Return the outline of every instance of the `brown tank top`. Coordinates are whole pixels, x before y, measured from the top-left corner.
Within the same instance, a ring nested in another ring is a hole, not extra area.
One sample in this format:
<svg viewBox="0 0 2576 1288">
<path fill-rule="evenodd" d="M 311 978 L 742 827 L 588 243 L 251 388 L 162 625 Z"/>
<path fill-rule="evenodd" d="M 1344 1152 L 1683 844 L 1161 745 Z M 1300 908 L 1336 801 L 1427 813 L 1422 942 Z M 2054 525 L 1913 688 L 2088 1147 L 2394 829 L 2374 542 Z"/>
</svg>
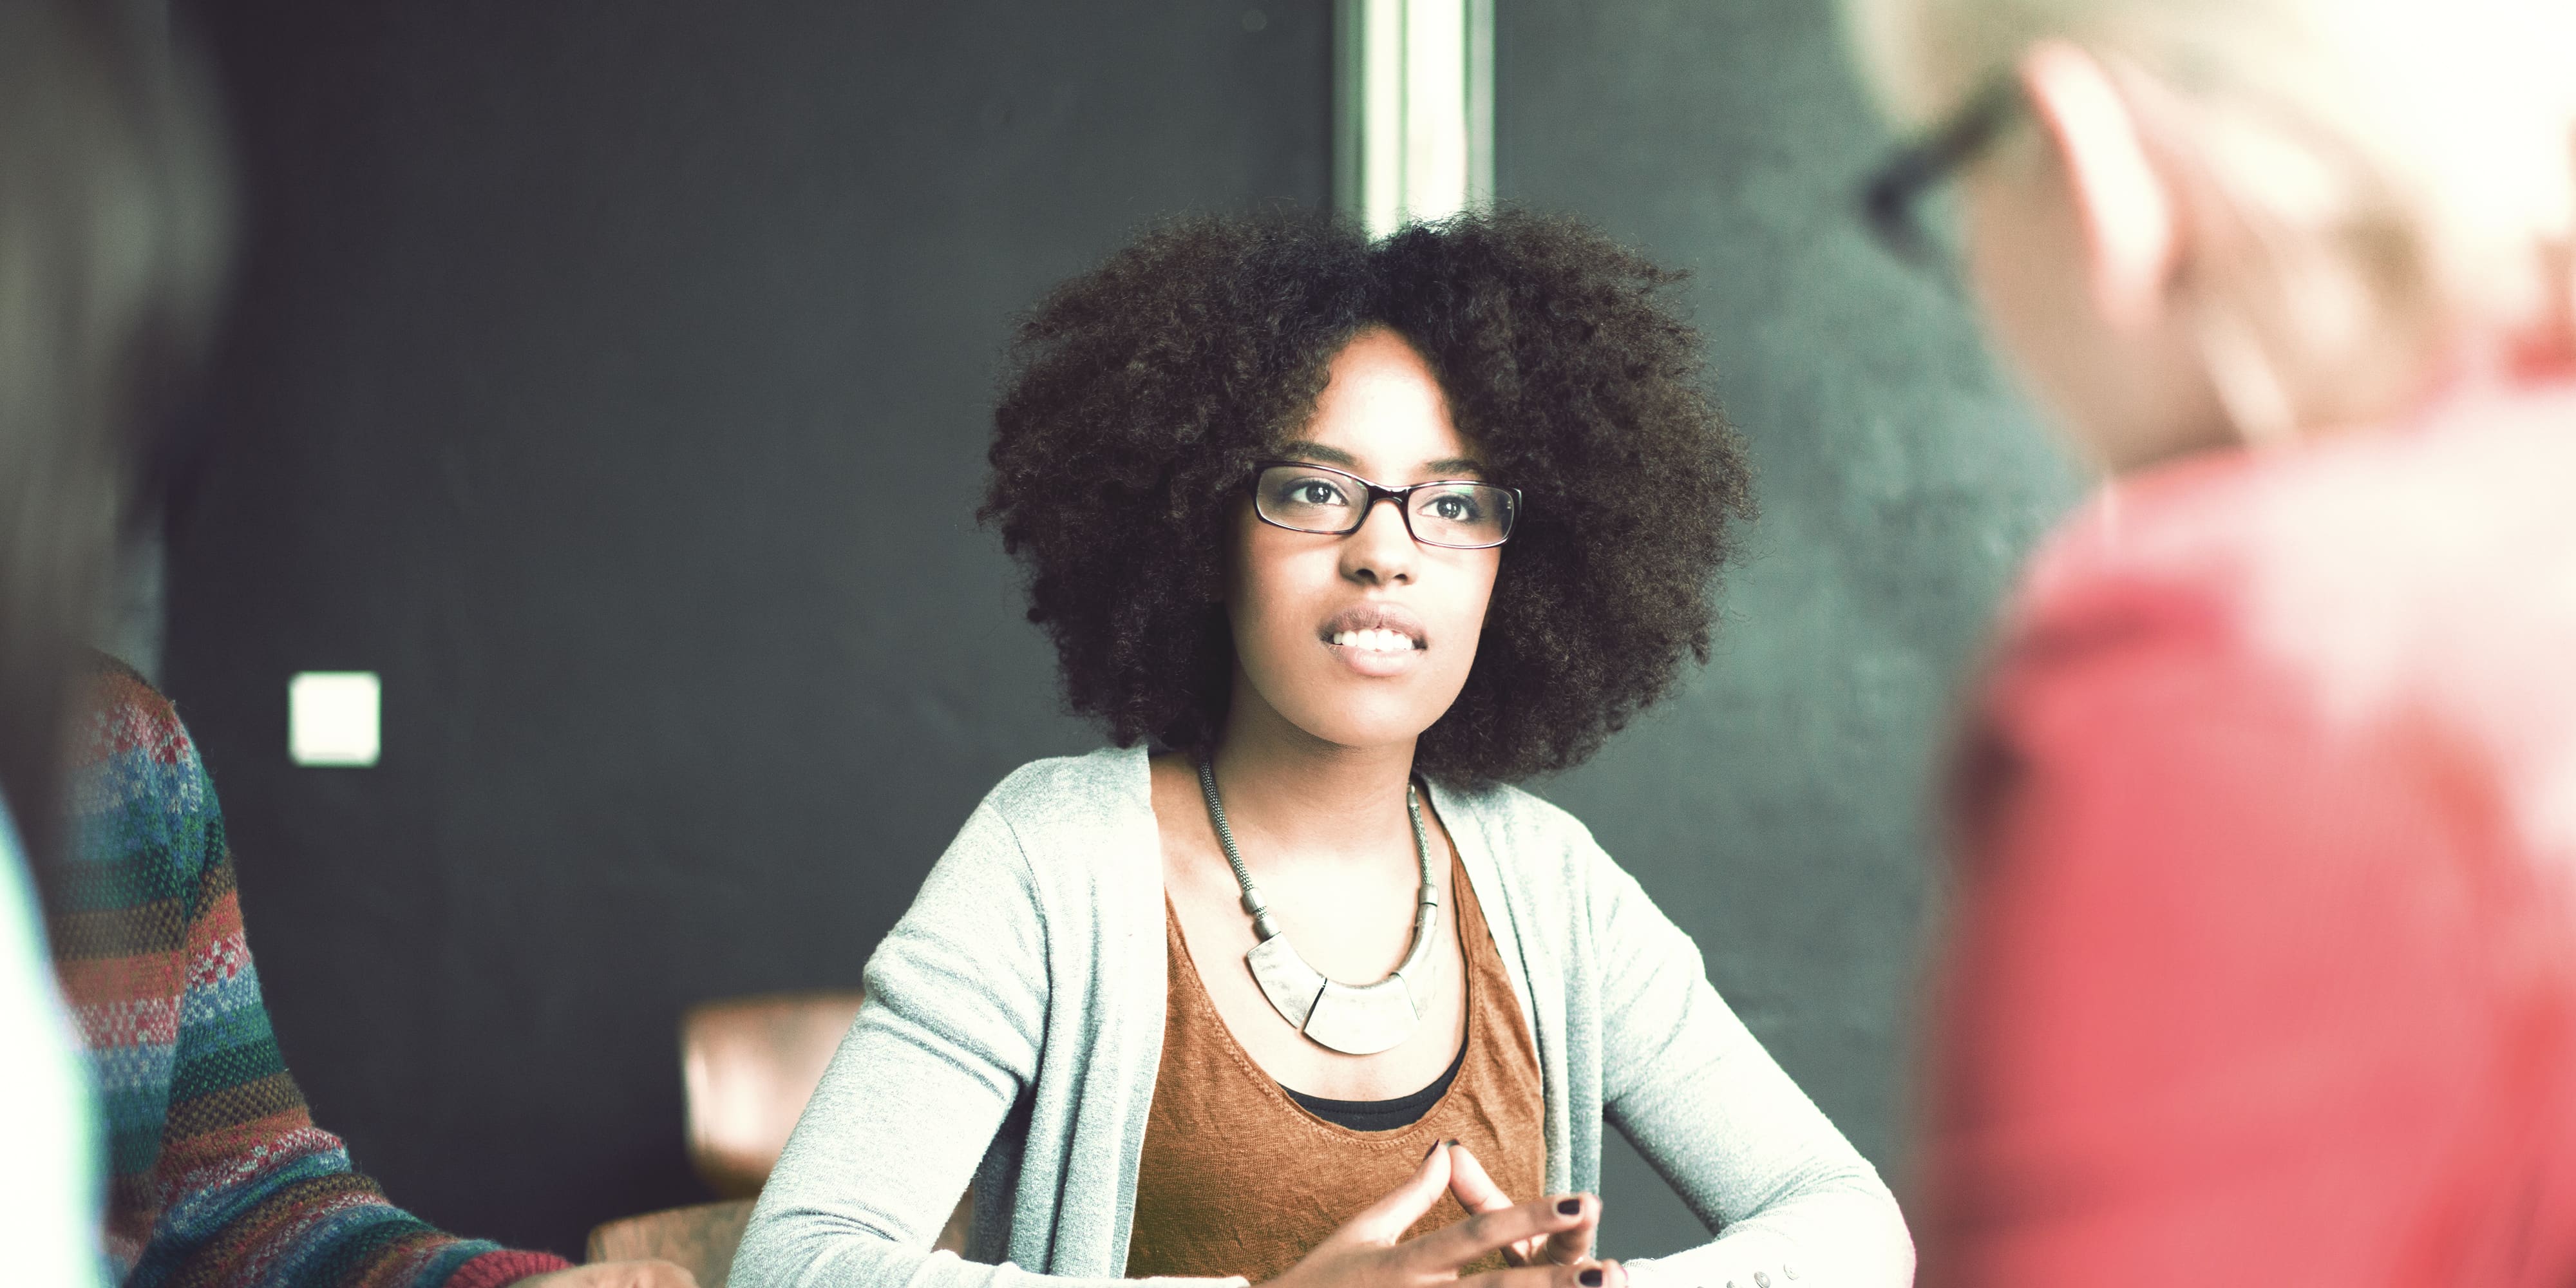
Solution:
<svg viewBox="0 0 2576 1288">
<path fill-rule="evenodd" d="M 1466 966 L 1467 1033 L 1456 1075 L 1446 1092 L 1412 1125 L 1389 1131 L 1357 1131 L 1320 1118 L 1292 1100 L 1236 1043 L 1207 995 L 1167 902 L 1168 992 L 1165 1038 L 1140 1163 L 1126 1274 L 1131 1277 L 1240 1275 L 1258 1284 L 1290 1268 L 1330 1233 L 1409 1176 L 1437 1140 L 1455 1139 L 1467 1146 L 1514 1203 L 1537 1199 L 1544 1189 L 1543 1083 L 1509 978 L 1463 870 L 1454 859 L 1451 885 Z M 1407 1238 L 1465 1218 L 1454 1197 L 1443 1196 Z M 1499 1253 L 1462 1273 L 1502 1267 Z"/>
</svg>

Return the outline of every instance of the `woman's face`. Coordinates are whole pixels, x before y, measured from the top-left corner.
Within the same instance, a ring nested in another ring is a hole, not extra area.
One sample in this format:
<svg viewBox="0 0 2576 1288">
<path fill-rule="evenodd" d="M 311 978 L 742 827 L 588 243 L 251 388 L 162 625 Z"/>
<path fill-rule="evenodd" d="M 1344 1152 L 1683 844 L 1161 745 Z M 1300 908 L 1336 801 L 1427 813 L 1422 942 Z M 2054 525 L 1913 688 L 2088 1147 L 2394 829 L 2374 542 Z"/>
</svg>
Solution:
<svg viewBox="0 0 2576 1288">
<path fill-rule="evenodd" d="M 1227 606 L 1238 664 L 1229 731 L 1269 713 L 1319 741 L 1353 748 L 1409 744 L 1450 708 L 1470 672 L 1499 563 L 1500 548 L 1459 549 L 1417 544 L 1394 502 L 1374 504 L 1357 531 L 1341 536 L 1287 530 L 1262 521 L 1247 497 L 1236 514 Z M 1484 478 L 1473 447 L 1459 434 L 1432 371 L 1410 344 L 1388 329 L 1362 331 L 1332 361 L 1310 425 L 1277 453 L 1283 459 L 1327 466 L 1392 488 L 1430 480 Z"/>
</svg>

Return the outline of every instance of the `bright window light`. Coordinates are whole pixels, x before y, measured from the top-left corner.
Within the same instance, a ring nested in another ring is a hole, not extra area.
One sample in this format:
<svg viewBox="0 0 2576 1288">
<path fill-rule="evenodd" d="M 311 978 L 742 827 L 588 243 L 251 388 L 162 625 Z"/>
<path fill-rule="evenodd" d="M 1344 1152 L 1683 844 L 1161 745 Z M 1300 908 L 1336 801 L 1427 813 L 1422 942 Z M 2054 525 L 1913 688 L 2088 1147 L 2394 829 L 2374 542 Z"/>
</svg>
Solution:
<svg viewBox="0 0 2576 1288">
<path fill-rule="evenodd" d="M 299 672 L 289 680 L 289 753 L 294 763 L 303 766 L 369 767 L 377 764 L 380 752 L 380 679 L 375 672 Z"/>
</svg>

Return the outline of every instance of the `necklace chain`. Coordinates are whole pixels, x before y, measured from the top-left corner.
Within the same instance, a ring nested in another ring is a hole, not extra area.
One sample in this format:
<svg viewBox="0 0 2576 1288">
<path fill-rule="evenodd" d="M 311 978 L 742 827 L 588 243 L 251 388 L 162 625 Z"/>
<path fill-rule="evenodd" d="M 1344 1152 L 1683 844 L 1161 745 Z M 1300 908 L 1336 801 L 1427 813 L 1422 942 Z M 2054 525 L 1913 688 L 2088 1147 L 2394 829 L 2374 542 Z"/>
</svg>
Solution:
<svg viewBox="0 0 2576 1288">
<path fill-rule="evenodd" d="M 1243 860 L 1223 808 L 1210 758 L 1199 764 L 1200 783 L 1224 852 L 1241 888 L 1243 910 L 1251 916 L 1260 942 L 1244 956 L 1248 967 L 1274 1009 L 1303 1035 L 1326 1048 L 1354 1055 L 1372 1055 L 1403 1043 L 1417 1030 L 1429 1007 L 1437 967 L 1433 946 L 1440 901 L 1433 882 L 1427 835 L 1416 785 L 1407 780 L 1407 805 L 1416 847 L 1421 883 L 1411 939 L 1404 961 L 1388 977 L 1371 984 L 1355 986 L 1332 981 L 1304 961 L 1275 923 Z"/>
<path fill-rule="evenodd" d="M 1242 857 L 1224 811 L 1211 759 L 1203 759 L 1198 767 L 1201 786 L 1225 856 L 1241 888 L 1241 908 L 1253 918 L 1257 936 L 1264 942 L 1281 934 Z M 1433 880 L 1426 830 L 1415 785 L 1408 779 L 1406 801 L 1416 848 L 1420 879 L 1419 904 L 1437 907 L 1438 899 Z M 1421 933 L 1417 922 L 1416 938 Z"/>
</svg>

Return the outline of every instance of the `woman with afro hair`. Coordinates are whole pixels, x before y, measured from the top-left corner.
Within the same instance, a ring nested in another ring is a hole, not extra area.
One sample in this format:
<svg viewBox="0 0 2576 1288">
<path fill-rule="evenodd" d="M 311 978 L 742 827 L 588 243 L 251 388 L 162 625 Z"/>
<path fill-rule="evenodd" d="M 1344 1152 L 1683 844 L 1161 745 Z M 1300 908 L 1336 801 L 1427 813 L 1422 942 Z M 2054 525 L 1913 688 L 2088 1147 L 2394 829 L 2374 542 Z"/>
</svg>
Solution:
<svg viewBox="0 0 2576 1288">
<path fill-rule="evenodd" d="M 1167 225 L 1051 294 L 1022 324 L 998 410 L 985 515 L 1027 569 L 1031 616 L 1055 642 L 1070 707 L 1106 723 L 1115 747 L 1020 768 L 984 799 L 866 968 L 867 1001 L 769 1181 L 731 1274 L 737 1286 L 1059 1288 L 1054 1281 L 1187 1277 L 1303 1288 L 1395 1288 L 1464 1278 L 1489 1288 L 1775 1288 L 1908 1283 L 1913 1249 L 1887 1187 L 1751 1036 L 1706 980 L 1697 949 L 1566 813 L 1508 784 L 1577 764 L 1709 651 L 1712 582 L 1749 503 L 1739 446 L 1700 385 L 1700 341 L 1664 298 L 1676 276 L 1570 222 L 1508 212 L 1408 227 L 1378 242 L 1324 220 L 1199 218 Z M 1623 1130 L 1718 1237 L 1676 1257 L 1620 1264 L 1595 1258 L 1601 1129 Z M 931 1248 L 944 1217 L 972 1183 L 967 1260 Z"/>
</svg>

